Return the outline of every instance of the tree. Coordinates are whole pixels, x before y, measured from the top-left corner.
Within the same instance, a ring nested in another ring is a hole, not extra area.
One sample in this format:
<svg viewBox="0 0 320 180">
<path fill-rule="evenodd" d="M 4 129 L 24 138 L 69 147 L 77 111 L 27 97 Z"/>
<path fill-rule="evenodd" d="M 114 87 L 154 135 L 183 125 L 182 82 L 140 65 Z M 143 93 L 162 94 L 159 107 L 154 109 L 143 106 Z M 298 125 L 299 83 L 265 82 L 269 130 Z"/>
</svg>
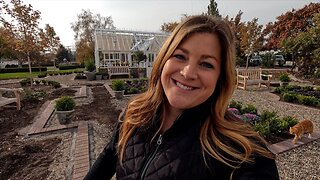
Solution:
<svg viewBox="0 0 320 180">
<path fill-rule="evenodd" d="M 221 15 L 219 13 L 218 6 L 216 2 L 214 1 L 216 0 L 210 0 L 210 4 L 208 5 L 208 9 L 207 14 L 209 15 L 218 16 L 216 17 L 221 17 Z"/>
<path fill-rule="evenodd" d="M 109 29 L 115 29 L 111 16 L 107 17 L 103 17 L 99 14 L 93 15 L 93 13 L 89 10 L 82 10 L 82 13 L 78 14 L 78 19 L 75 23 L 71 23 L 71 27 L 74 32 L 75 32 L 75 36 L 74 36 L 76 43 L 76 58 L 78 62 L 83 63 L 86 59 L 95 57 L 94 56 L 94 30 L 98 28 Z"/>
<path fill-rule="evenodd" d="M 169 32 L 173 32 L 174 28 L 180 23 L 177 22 L 170 22 L 166 23 L 163 23 L 161 26 L 161 31 L 171 33 Z"/>
<path fill-rule="evenodd" d="M 64 59 L 70 60 L 69 58 L 68 51 L 64 46 L 60 44 L 60 46 L 58 50 L 57 51 L 56 57 L 58 62 L 59 63 L 63 62 Z"/>
<path fill-rule="evenodd" d="M 246 57 L 245 56 L 245 52 L 240 48 L 241 36 L 241 30 L 245 23 L 241 22 L 241 19 L 243 12 L 240 10 L 234 18 L 230 18 L 230 20 L 228 16 L 227 16 L 224 18 L 230 25 L 232 29 L 235 34 L 235 45 L 237 61 L 237 64 L 241 64 L 242 58 Z"/>
<path fill-rule="evenodd" d="M 272 49 L 277 50 L 281 49 L 281 45 L 283 40 L 290 37 L 294 36 L 298 33 L 302 32 L 306 32 L 309 27 L 313 26 L 312 18 L 314 14 L 319 13 L 320 11 L 320 3 L 309 3 L 311 4 L 307 5 L 303 8 L 298 10 L 292 9 L 292 11 L 287 12 L 277 17 L 277 20 L 273 23 L 269 23 L 267 24 L 265 29 L 264 29 L 263 33 L 266 38 L 266 43 L 265 48 L 268 49 Z"/>
<path fill-rule="evenodd" d="M 313 16 L 312 20 L 313 24 L 312 26 L 307 28 L 305 32 L 296 33 L 296 35 L 291 37 L 289 37 L 282 41 L 282 45 L 284 49 L 285 53 L 286 52 L 292 53 L 296 58 L 295 59 L 295 63 L 298 67 L 299 71 L 302 75 L 314 75 L 316 70 L 320 68 L 320 13 L 318 13 Z"/>
<path fill-rule="evenodd" d="M 13 42 L 9 39 L 11 39 L 10 34 L 5 28 L 1 27 L 0 28 L 0 61 L 3 58 L 10 58 L 14 57 L 15 53 L 14 49 L 10 48 L 12 47 L 11 43 Z"/>
<path fill-rule="evenodd" d="M 247 57 L 246 66 L 247 68 L 250 55 L 254 53 L 255 52 L 259 52 L 262 47 L 263 38 L 262 35 L 262 25 L 257 24 L 258 18 L 255 18 L 251 21 L 247 22 L 243 25 L 240 28 L 240 48 L 242 52 L 244 52 Z"/>
<path fill-rule="evenodd" d="M 40 11 L 35 11 L 31 5 L 24 5 L 21 0 L 11 0 L 12 8 L 5 1 L 1 0 L 0 1 L 1 6 L 2 4 L 2 8 L 6 14 L 10 16 L 11 22 L 7 21 L 4 16 L 0 16 L 0 21 L 6 29 L 10 31 L 10 33 L 16 41 L 13 48 L 17 51 L 23 53 L 27 59 L 29 67 L 30 78 L 32 82 L 31 62 L 30 57 L 31 52 L 38 52 L 41 48 L 39 41 L 38 34 L 39 30 L 38 26 L 40 17 Z"/>
<path fill-rule="evenodd" d="M 161 31 L 171 33 L 179 23 L 179 22 L 174 21 L 174 22 L 163 23 L 161 26 Z M 181 18 L 181 22 L 182 21 L 186 18 L 190 16 L 186 14 L 183 14 Z"/>
<path fill-rule="evenodd" d="M 44 32 L 41 28 L 39 34 L 41 38 L 41 40 L 40 42 L 43 48 L 43 52 L 49 59 L 47 60 L 52 61 L 53 61 L 55 66 L 55 58 L 54 60 L 55 55 L 57 52 L 60 42 L 60 38 L 57 36 L 55 31 L 53 27 L 52 27 L 48 24 L 45 25 L 45 30 Z"/>
</svg>

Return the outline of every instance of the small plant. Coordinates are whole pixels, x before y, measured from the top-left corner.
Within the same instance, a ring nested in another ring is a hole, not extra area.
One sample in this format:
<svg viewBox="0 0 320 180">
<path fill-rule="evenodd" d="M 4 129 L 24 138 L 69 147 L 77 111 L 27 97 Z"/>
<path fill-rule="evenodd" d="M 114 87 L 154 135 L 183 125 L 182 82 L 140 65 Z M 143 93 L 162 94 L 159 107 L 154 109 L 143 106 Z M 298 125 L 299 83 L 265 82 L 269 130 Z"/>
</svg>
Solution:
<svg viewBox="0 0 320 180">
<path fill-rule="evenodd" d="M 111 86 L 114 91 L 120 91 L 124 90 L 125 84 L 123 80 L 113 80 Z"/>
<path fill-rule="evenodd" d="M 76 104 L 75 103 L 74 99 L 72 97 L 68 96 L 64 96 L 62 97 L 57 100 L 56 99 L 55 109 L 58 111 L 68 111 L 73 110 Z"/>
<path fill-rule="evenodd" d="M 298 95 L 295 93 L 283 93 L 283 97 L 284 101 L 289 102 L 298 102 Z"/>
<path fill-rule="evenodd" d="M 242 103 L 238 101 L 232 100 L 231 100 L 229 104 L 229 108 L 235 108 L 239 110 L 239 112 L 242 108 Z"/>
<path fill-rule="evenodd" d="M 229 111 L 234 114 L 236 115 L 240 115 L 240 111 L 236 108 L 228 108 L 228 112 Z"/>
<path fill-rule="evenodd" d="M 92 72 L 95 70 L 95 65 L 93 60 L 90 59 L 85 62 L 85 67 L 87 71 Z"/>
<path fill-rule="evenodd" d="M 40 78 L 46 77 L 47 75 L 47 73 L 39 73 L 38 76 Z"/>
<path fill-rule="evenodd" d="M 242 108 L 241 112 L 244 114 L 244 113 L 257 114 L 257 108 L 254 106 L 250 104 L 247 104 L 246 106 Z"/>
<path fill-rule="evenodd" d="M 30 79 L 28 78 L 26 79 L 24 79 L 19 82 L 21 86 L 25 86 L 30 85 Z"/>
<path fill-rule="evenodd" d="M 128 94 L 135 94 L 139 93 L 139 89 L 135 87 L 133 87 L 129 89 Z"/>
<path fill-rule="evenodd" d="M 288 74 L 286 73 L 284 73 L 280 75 L 279 80 L 282 82 L 290 82 L 290 78 Z"/>
</svg>

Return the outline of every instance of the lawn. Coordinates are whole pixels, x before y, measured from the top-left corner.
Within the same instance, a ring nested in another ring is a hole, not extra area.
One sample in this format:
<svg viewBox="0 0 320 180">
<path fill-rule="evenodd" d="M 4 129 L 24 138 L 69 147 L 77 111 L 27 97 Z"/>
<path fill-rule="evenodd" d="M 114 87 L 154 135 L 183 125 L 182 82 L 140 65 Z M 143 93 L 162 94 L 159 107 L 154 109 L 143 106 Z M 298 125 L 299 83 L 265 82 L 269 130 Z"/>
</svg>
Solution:
<svg viewBox="0 0 320 180">
<path fill-rule="evenodd" d="M 30 76 L 29 73 L 30 72 L 17 72 L 15 73 L 0 73 L 0 80 L 13 79 L 24 78 L 28 78 Z M 59 72 L 68 72 L 72 71 L 70 72 L 79 71 L 84 71 L 84 68 L 80 68 L 69 70 L 59 70 L 58 68 L 48 67 L 48 71 L 45 71 L 46 73 L 54 71 Z M 37 77 L 40 72 L 33 72 L 32 71 L 32 76 L 35 77 Z M 43 72 L 41 72 L 41 73 L 45 73 Z"/>
</svg>

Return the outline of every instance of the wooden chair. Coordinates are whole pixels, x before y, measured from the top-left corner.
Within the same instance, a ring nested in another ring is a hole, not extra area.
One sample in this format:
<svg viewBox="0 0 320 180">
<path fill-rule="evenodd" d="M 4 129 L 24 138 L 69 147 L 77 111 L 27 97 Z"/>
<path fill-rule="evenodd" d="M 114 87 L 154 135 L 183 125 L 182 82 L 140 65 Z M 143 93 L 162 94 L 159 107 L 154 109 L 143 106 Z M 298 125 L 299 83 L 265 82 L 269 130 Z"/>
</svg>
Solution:
<svg viewBox="0 0 320 180">
<path fill-rule="evenodd" d="M 23 91 L 23 89 L 21 88 L 13 88 L 15 89 L 7 88 L 0 88 L 0 107 L 13 103 L 16 103 L 17 110 L 20 110 L 21 108 L 21 100 L 22 96 L 21 95 Z M 13 92 L 14 96 L 15 97 L 3 97 L 3 93 L 5 93 L 6 92 Z"/>
<path fill-rule="evenodd" d="M 111 66 L 113 67 L 108 67 L 109 80 L 110 78 L 111 80 L 111 76 L 116 75 L 128 75 L 129 78 L 130 76 L 130 71 L 128 66 Z"/>
<path fill-rule="evenodd" d="M 272 75 L 263 74 L 261 68 L 257 69 L 237 69 L 237 82 L 236 86 L 237 88 L 246 90 L 247 88 L 247 86 L 254 85 L 259 85 L 259 89 L 261 86 L 261 84 L 263 84 L 267 86 L 269 89 L 272 76 Z"/>
</svg>

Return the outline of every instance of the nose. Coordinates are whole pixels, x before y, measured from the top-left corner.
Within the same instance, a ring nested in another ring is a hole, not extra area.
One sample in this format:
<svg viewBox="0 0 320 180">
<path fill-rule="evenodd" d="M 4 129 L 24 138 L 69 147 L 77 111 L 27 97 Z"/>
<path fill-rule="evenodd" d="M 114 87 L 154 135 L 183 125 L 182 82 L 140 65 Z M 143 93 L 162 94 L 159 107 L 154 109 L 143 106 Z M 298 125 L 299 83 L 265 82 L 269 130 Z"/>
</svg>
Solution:
<svg viewBox="0 0 320 180">
<path fill-rule="evenodd" d="M 186 65 L 181 69 L 180 74 L 186 79 L 196 79 L 197 77 L 197 73 L 196 66 L 191 64 L 188 64 Z"/>
</svg>

